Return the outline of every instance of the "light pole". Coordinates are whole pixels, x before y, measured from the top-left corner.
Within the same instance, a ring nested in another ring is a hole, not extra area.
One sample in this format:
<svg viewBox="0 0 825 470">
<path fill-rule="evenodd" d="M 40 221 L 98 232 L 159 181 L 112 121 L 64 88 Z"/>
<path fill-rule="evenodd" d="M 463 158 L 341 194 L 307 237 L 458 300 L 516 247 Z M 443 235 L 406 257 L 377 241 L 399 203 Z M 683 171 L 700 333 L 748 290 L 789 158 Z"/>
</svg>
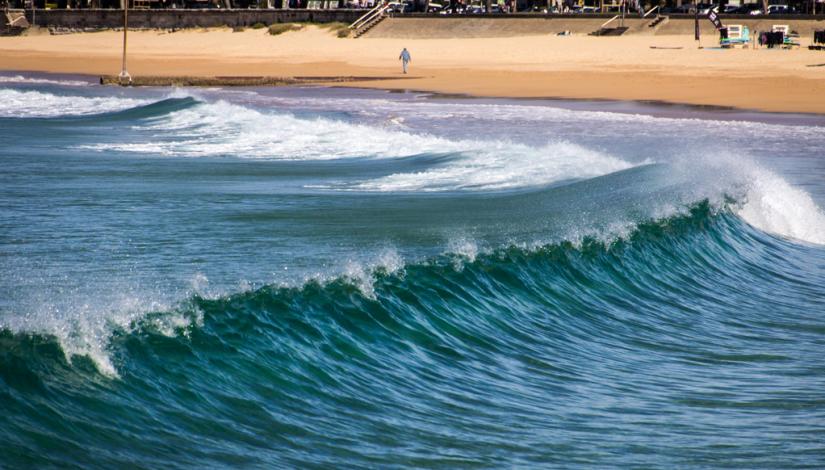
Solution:
<svg viewBox="0 0 825 470">
<path fill-rule="evenodd" d="M 123 40 L 122 69 L 118 77 L 120 85 L 131 85 L 132 79 L 127 70 L 126 62 L 127 58 L 127 42 L 128 20 L 128 8 L 129 0 L 124 0 L 124 17 Z"/>
</svg>

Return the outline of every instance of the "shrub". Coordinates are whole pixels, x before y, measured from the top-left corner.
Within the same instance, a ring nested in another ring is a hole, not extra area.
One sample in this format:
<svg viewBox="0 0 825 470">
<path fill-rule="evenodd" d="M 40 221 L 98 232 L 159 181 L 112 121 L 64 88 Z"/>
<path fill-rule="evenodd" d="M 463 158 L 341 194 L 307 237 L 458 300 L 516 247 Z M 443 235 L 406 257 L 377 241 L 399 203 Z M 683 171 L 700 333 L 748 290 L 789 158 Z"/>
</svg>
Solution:
<svg viewBox="0 0 825 470">
<path fill-rule="evenodd" d="M 332 22 L 328 23 L 321 23 L 317 26 L 321 28 L 327 29 L 336 34 L 340 38 L 344 38 L 349 36 L 351 31 L 350 30 L 348 24 L 340 22 Z"/>
<path fill-rule="evenodd" d="M 262 23 L 259 22 L 252 25 L 251 28 L 257 30 L 266 28 L 266 25 Z"/>
<path fill-rule="evenodd" d="M 274 24 L 269 27 L 269 35 L 278 35 L 286 32 L 293 31 L 297 31 L 303 28 L 302 26 L 294 24 Z"/>
</svg>

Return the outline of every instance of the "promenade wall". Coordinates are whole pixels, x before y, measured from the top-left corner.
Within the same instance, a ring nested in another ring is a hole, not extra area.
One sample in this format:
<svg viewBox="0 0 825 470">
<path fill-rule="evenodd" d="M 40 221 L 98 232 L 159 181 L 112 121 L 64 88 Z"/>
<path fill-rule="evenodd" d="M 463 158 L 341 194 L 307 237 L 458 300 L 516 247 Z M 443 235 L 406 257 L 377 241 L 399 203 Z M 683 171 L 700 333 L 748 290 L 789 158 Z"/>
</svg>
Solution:
<svg viewBox="0 0 825 470">
<path fill-rule="evenodd" d="M 259 23 L 268 25 L 279 23 L 302 22 L 315 22 L 319 23 L 338 22 L 351 23 L 364 14 L 364 10 L 335 9 L 325 10 L 292 9 L 288 10 L 249 9 L 237 10 L 210 9 L 205 10 L 163 9 L 165 10 L 130 10 L 128 16 L 129 28 L 145 28 L 168 29 L 229 26 L 234 27 L 250 26 Z M 123 11 L 116 9 L 87 9 L 77 10 L 54 9 L 50 10 L 38 10 L 34 16 L 36 25 L 46 27 L 75 28 L 115 28 L 123 26 Z M 27 18 L 32 19 L 31 12 L 27 12 Z"/>
<path fill-rule="evenodd" d="M 367 34 L 371 37 L 421 38 L 482 37 L 509 37 L 551 34 L 567 31 L 577 34 L 586 34 L 596 30 L 614 15 L 553 15 L 531 14 L 460 16 L 412 14 L 395 16 L 384 21 Z M 168 29 L 211 27 L 243 27 L 261 23 L 266 25 L 295 22 L 338 22 L 351 23 L 366 12 L 365 10 L 339 9 L 320 10 L 298 9 L 283 10 L 275 9 L 219 9 L 199 10 L 168 9 L 164 10 L 129 10 L 129 28 Z M 35 19 L 37 26 L 76 29 L 122 27 L 124 11 L 115 9 L 89 9 L 75 10 L 54 9 L 36 11 Z M 723 24 L 741 24 L 749 26 L 752 31 L 769 30 L 772 24 L 788 24 L 806 37 L 814 30 L 825 29 L 825 15 L 780 15 L 768 17 L 722 16 Z M 693 34 L 694 22 L 692 15 L 671 16 L 668 22 L 653 30 L 647 26 L 653 18 L 643 19 L 629 15 L 624 24 L 630 28 L 625 34 L 642 34 L 671 35 Z M 702 18 L 700 24 L 704 34 L 715 34 L 712 23 Z M 26 15 L 30 21 L 33 16 L 29 10 Z M 618 26 L 617 20 L 609 26 Z"/>
<path fill-rule="evenodd" d="M 472 38 L 553 35 L 568 30 L 573 34 L 587 34 L 597 30 L 613 15 L 513 15 L 468 17 L 460 16 L 429 17 L 421 15 L 403 15 L 384 20 L 367 33 L 365 37 L 378 38 L 402 38 L 406 39 L 425 38 Z M 767 31 L 775 24 L 786 24 L 805 37 L 811 36 L 814 30 L 825 30 L 825 16 L 820 15 L 816 17 L 788 15 L 765 17 L 737 16 L 722 17 L 723 24 L 739 24 L 748 26 L 751 31 Z M 625 35 L 694 35 L 694 18 L 685 14 L 671 18 L 657 28 L 648 27 L 654 18 L 641 19 L 637 16 L 627 16 L 623 25 L 629 28 Z M 714 37 L 718 34 L 710 21 L 700 17 L 700 28 L 703 36 Z M 619 26 L 619 20 L 610 23 L 609 27 Z"/>
</svg>

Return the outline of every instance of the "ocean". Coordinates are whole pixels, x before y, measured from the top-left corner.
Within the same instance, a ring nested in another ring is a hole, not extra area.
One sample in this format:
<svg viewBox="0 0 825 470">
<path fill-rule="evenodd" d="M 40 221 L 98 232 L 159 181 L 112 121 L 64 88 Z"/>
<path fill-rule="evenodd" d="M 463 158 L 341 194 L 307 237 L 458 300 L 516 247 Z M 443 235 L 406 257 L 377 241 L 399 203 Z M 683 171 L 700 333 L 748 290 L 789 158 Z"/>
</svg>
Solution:
<svg viewBox="0 0 825 470">
<path fill-rule="evenodd" d="M 639 103 L 485 99 L 330 88 L 224 89 L 127 89 L 100 87 L 86 77 L 4 73 L 0 77 L 0 468 L 823 468 L 825 458 L 825 116 L 777 114 Z"/>
</svg>

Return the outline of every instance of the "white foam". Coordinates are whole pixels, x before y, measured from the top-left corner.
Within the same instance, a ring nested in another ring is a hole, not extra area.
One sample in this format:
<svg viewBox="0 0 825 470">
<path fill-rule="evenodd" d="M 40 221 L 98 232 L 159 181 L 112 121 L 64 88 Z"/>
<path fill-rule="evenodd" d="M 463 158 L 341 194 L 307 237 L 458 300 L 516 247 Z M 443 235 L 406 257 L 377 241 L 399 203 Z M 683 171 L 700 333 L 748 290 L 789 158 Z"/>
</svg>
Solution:
<svg viewBox="0 0 825 470">
<path fill-rule="evenodd" d="M 815 244 L 825 244 L 825 214 L 805 191 L 792 186 L 779 176 L 763 169 L 754 169 L 751 173 L 751 179 L 744 203 L 738 211 L 738 215 L 753 226 L 767 232 Z"/>
<path fill-rule="evenodd" d="M 669 133 L 695 132 L 698 125 L 702 127 L 702 134 L 728 138 L 732 133 L 762 135 L 773 133 L 778 135 L 793 132 L 795 138 L 821 136 L 822 128 L 814 126 L 803 126 L 728 119 L 718 120 L 704 118 L 654 116 L 649 114 L 623 112 L 567 109 L 546 104 L 480 103 L 471 101 L 457 102 L 446 102 L 438 100 L 406 100 L 371 98 L 343 98 L 337 97 L 333 100 L 303 96 L 299 98 L 285 97 L 267 97 L 259 96 L 258 99 L 274 105 L 323 110 L 333 109 L 371 116 L 386 116 L 391 123 L 399 113 L 405 115 L 403 123 L 413 118 L 436 122 L 489 121 L 491 126 L 507 126 L 514 122 L 546 122 L 549 130 L 573 126 L 580 127 L 587 126 L 588 135 L 612 135 L 616 129 L 605 124 L 639 125 L 633 127 L 633 135 L 661 135 L 662 129 Z"/>
<path fill-rule="evenodd" d="M 327 119 L 301 119 L 287 114 L 267 114 L 245 107 L 220 101 L 213 103 L 203 104 L 154 119 L 142 128 L 159 134 L 149 143 L 107 143 L 82 147 L 99 151 L 116 151 L 181 157 L 224 156 L 247 158 L 289 160 L 325 160 L 360 157 L 399 157 L 449 149 L 450 142 L 443 139 L 416 136 L 411 134 Z"/>
<path fill-rule="evenodd" d="M 544 185 L 561 181 L 595 177 L 629 168 L 634 165 L 620 159 L 567 142 L 555 142 L 539 148 L 508 142 L 497 141 L 493 142 L 462 142 L 465 148 L 457 158 L 442 166 L 415 173 L 399 173 L 355 184 L 351 188 L 366 191 L 422 191 L 465 190 L 497 190 Z"/>
<path fill-rule="evenodd" d="M 367 191 L 435 191 L 461 189 L 501 189 L 553 183 L 561 180 L 593 177 L 629 168 L 631 164 L 617 158 L 567 142 L 552 142 L 538 148 L 506 141 L 453 140 L 389 128 L 363 125 L 321 118 L 305 119 L 286 114 L 267 114 L 241 106 L 221 101 L 200 105 L 152 120 L 145 128 L 159 136 L 140 143 L 103 143 L 82 147 L 98 151 L 113 151 L 181 157 L 226 156 L 245 158 L 288 160 L 328 160 L 350 158 L 399 158 L 426 154 L 451 155 L 449 163 L 420 172 L 400 173 L 376 179 L 351 183 L 345 186 L 333 185 L 325 188 Z"/>
<path fill-rule="evenodd" d="M 17 84 L 55 85 L 71 87 L 90 86 L 94 84 L 92 81 L 50 79 L 44 78 L 27 77 L 22 75 L 7 76 L 0 75 L 0 83 Z"/>
<path fill-rule="evenodd" d="M 94 97 L 59 95 L 36 91 L 23 91 L 7 89 L 0 89 L 0 117 L 50 117 L 88 115 L 119 111 L 142 105 L 148 104 L 150 101 L 116 97 Z"/>
</svg>

